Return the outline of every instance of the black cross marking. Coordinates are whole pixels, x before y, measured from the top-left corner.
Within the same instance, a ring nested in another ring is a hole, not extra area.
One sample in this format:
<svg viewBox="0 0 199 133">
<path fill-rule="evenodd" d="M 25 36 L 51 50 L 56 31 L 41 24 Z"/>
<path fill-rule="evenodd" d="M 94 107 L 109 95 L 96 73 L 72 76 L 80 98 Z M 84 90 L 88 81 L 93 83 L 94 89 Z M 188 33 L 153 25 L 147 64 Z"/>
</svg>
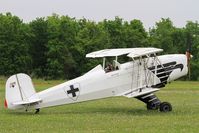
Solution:
<svg viewBox="0 0 199 133">
<path fill-rule="evenodd" d="M 75 97 L 76 97 L 76 92 L 80 91 L 79 90 L 79 88 L 74 88 L 74 86 L 72 85 L 70 85 L 70 89 L 72 90 L 68 90 L 67 93 L 70 94 L 72 93 L 72 96 Z"/>
</svg>

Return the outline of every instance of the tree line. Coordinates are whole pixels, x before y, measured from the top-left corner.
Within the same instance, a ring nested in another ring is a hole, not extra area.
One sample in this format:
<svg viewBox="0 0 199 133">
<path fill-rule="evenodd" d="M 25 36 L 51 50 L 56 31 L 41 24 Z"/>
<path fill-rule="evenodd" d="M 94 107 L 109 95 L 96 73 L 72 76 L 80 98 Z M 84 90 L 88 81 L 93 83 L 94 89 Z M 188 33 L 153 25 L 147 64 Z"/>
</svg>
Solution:
<svg viewBox="0 0 199 133">
<path fill-rule="evenodd" d="M 164 49 L 163 54 L 180 53 L 185 53 L 188 44 L 192 44 L 192 49 L 191 49 L 193 57 L 191 63 L 191 80 L 199 80 L 199 26 L 198 22 L 188 21 L 184 27 L 180 28 L 176 27 L 169 18 L 163 18 L 159 21 L 153 27 L 146 31 L 141 21 L 136 19 L 130 21 L 126 21 L 116 16 L 114 20 L 103 19 L 105 20 L 98 22 L 91 21 L 84 18 L 80 19 L 72 18 L 68 16 L 60 16 L 56 14 L 46 17 L 37 18 L 28 23 L 24 23 L 19 17 L 15 16 L 10 13 L 0 14 L 0 75 L 9 76 L 13 74 L 21 72 L 29 74 L 36 78 L 55 79 L 63 78 L 70 79 L 80 75 L 84 73 L 99 63 L 99 60 L 86 59 L 85 55 L 90 52 L 103 49 L 112 48 L 122 48 L 145 47 L 155 47 Z"/>
</svg>

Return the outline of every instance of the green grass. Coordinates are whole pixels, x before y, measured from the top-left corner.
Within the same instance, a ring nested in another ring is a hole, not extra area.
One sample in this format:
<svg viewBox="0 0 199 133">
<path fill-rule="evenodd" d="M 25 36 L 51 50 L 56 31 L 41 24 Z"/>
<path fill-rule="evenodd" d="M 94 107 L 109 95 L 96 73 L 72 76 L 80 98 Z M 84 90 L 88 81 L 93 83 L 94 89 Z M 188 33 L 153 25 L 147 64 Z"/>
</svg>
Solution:
<svg viewBox="0 0 199 133">
<path fill-rule="evenodd" d="M 143 132 L 148 133 L 195 133 L 199 132 L 199 82 L 187 82 L 177 81 L 170 84 L 162 90 L 155 94 L 163 101 L 167 101 L 171 103 L 173 107 L 173 111 L 168 113 L 164 113 L 157 111 L 147 111 L 145 105 L 141 102 L 134 99 L 130 99 L 123 97 L 116 97 L 93 101 L 85 102 L 81 103 L 41 109 L 41 111 L 39 114 L 35 115 L 33 111 L 28 112 L 20 111 L 12 111 L 8 110 L 3 107 L 5 79 L 1 79 L 0 84 L 0 133 L 23 133 L 27 132 L 42 133 L 44 132 L 49 133 L 65 132 L 70 133 L 70 132 L 77 133 L 81 132 L 85 133 L 92 132 L 98 132 L 102 133 L 107 132 L 117 132 L 122 133 L 126 132 L 143 133 Z M 33 80 L 37 91 L 39 91 L 65 81 L 53 81 Z"/>
</svg>

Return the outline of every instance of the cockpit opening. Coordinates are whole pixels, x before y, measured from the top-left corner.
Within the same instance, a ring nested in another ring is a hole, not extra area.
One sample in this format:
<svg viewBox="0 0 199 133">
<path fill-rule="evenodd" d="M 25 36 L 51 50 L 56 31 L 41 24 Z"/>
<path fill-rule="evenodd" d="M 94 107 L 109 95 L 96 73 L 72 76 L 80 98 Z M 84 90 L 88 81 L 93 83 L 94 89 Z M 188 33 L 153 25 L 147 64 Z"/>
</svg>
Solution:
<svg viewBox="0 0 199 133">
<path fill-rule="evenodd" d="M 118 59 L 117 55 L 114 60 L 113 57 L 107 58 L 104 57 L 103 60 L 103 68 L 106 73 L 117 70 L 121 69 L 120 68 L 120 63 L 117 61 Z"/>
</svg>

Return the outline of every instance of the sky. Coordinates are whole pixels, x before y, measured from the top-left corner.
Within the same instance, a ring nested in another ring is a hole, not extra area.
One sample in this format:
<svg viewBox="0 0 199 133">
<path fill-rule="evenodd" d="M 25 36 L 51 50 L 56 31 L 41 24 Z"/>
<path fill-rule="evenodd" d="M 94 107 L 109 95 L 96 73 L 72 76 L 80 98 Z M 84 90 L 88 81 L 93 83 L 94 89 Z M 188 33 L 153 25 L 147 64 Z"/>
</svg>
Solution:
<svg viewBox="0 0 199 133">
<path fill-rule="evenodd" d="M 90 20 L 98 22 L 107 19 L 111 20 L 118 16 L 126 21 L 131 21 L 129 20 L 137 19 L 141 20 L 146 30 L 147 28 L 155 26 L 155 22 L 159 22 L 161 18 L 170 18 L 176 27 L 184 27 L 187 21 L 199 21 L 199 0 L 0 0 L 0 13 L 10 12 L 14 15 L 18 16 L 25 22 L 29 22 L 39 17 L 46 17 L 52 15 L 53 12 L 59 15 L 67 15 L 79 19 L 83 17 Z"/>
</svg>

